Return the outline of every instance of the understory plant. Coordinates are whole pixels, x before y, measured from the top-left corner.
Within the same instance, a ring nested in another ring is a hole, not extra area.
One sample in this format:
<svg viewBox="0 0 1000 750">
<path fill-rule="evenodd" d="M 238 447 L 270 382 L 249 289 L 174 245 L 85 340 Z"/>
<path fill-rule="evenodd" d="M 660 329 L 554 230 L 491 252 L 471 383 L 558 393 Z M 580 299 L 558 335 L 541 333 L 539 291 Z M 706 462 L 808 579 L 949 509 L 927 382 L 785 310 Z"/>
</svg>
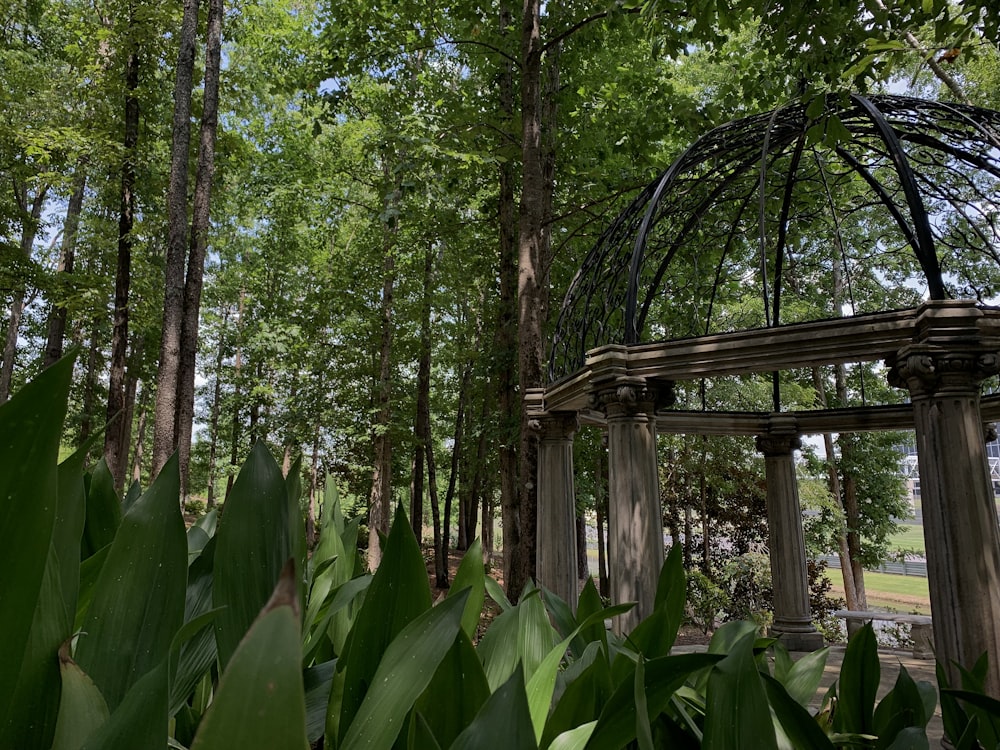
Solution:
<svg viewBox="0 0 1000 750">
<path fill-rule="evenodd" d="M 274 750 L 310 748 L 561 750 L 676 747 L 714 750 L 859 747 L 927 748 L 925 728 L 936 702 L 934 686 L 914 682 L 903 669 L 892 691 L 876 705 L 879 665 L 873 631 L 865 629 L 849 645 L 839 680 L 818 713 L 809 709 L 824 670 L 826 649 L 793 661 L 779 643 L 758 636 L 753 622 L 730 622 L 716 631 L 706 653 L 671 653 L 685 607 L 685 580 L 679 548 L 670 551 L 660 576 L 653 613 L 624 636 L 606 626 L 632 605 L 604 607 L 592 582 L 583 591 L 575 612 L 560 598 L 529 584 L 514 605 L 485 573 L 478 543 L 464 557 L 447 598 L 433 603 L 421 551 L 402 510 L 397 510 L 376 574 L 365 574 L 357 550 L 358 520 L 345 520 L 332 485 L 325 498 L 318 547 L 307 556 L 295 469 L 285 479 L 267 449 L 256 445 L 234 484 L 220 520 L 212 512 L 186 530 L 181 516 L 177 465 L 170 461 L 148 490 L 117 498 L 105 465 L 84 472 L 84 449 L 57 463 L 72 363 L 68 359 L 49 369 L 0 408 L 0 612 L 0 750 L 51 748 L 55 750 L 142 748 Z M 948 731 L 966 749 L 987 741 L 1000 713 L 981 692 L 982 670 L 976 668 L 961 689 L 944 694 Z M 502 610 L 478 641 L 474 640 L 487 594 Z"/>
</svg>

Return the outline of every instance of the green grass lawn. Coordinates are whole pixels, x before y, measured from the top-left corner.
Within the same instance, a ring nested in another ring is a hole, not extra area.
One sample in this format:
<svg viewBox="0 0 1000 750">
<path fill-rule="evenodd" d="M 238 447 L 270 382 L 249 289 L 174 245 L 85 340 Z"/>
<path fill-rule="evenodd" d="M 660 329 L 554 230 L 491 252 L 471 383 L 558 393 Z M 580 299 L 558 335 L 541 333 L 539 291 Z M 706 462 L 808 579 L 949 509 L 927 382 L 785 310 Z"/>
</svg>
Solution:
<svg viewBox="0 0 1000 750">
<path fill-rule="evenodd" d="M 893 535 L 890 540 L 890 548 L 897 551 L 913 552 L 924 555 L 925 549 L 923 530 L 921 526 L 907 524 L 900 526 L 900 533 Z"/>
<path fill-rule="evenodd" d="M 927 578 L 866 572 L 864 577 L 869 606 L 884 608 L 891 608 L 900 612 L 909 612 L 916 611 L 921 614 L 930 614 L 928 583 Z M 843 595 L 843 579 L 840 569 L 827 568 L 827 572 L 837 595 Z"/>
</svg>

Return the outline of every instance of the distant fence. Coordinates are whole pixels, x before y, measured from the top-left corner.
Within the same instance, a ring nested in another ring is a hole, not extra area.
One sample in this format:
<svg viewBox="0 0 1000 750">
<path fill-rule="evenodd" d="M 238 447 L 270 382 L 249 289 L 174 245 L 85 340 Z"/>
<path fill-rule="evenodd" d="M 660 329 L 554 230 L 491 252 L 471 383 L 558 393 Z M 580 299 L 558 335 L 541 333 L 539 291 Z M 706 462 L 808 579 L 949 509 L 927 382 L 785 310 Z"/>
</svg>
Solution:
<svg viewBox="0 0 1000 750">
<path fill-rule="evenodd" d="M 877 568 L 871 569 L 873 572 L 920 577 L 927 578 L 927 565 L 926 561 L 904 561 L 900 562 L 888 562 L 884 563 Z M 819 556 L 819 559 L 826 561 L 829 567 L 839 569 L 841 566 L 839 557 L 834 555 Z"/>
</svg>

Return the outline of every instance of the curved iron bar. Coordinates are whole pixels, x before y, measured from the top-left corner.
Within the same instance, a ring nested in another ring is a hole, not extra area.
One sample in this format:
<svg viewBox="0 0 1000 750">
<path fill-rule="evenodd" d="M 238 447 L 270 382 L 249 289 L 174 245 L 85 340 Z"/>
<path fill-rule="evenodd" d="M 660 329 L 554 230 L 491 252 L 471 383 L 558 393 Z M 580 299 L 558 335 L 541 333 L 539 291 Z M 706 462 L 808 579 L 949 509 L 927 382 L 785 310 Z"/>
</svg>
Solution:
<svg viewBox="0 0 1000 750">
<path fill-rule="evenodd" d="M 894 96 L 855 97 L 846 102 L 829 100 L 827 115 L 839 117 L 849 134 L 833 149 L 802 144 L 811 122 L 800 103 L 726 124 L 697 140 L 633 201 L 601 236 L 576 275 L 560 311 L 549 364 L 550 380 L 570 375 L 581 366 L 588 350 L 606 343 L 638 343 L 651 335 L 676 337 L 747 328 L 779 323 L 800 308 L 791 301 L 816 294 L 828 262 L 820 251 L 824 232 L 836 232 L 854 314 L 910 305 L 916 294 L 912 281 L 922 278 L 933 298 L 975 289 L 979 297 L 1000 288 L 1000 215 L 994 210 L 1000 186 L 1000 112 Z M 696 255 L 714 265 L 714 274 L 697 274 L 685 260 Z M 794 159 L 794 144 L 811 151 L 813 159 Z M 765 238 L 761 258 L 754 251 L 754 235 Z M 776 237 L 781 248 L 766 248 L 766 237 Z M 672 307 L 686 310 L 682 320 L 671 316 Z M 765 309 L 753 303 L 764 290 Z M 793 242 L 796 257 L 784 257 Z M 763 168 L 750 179 L 754 164 Z M 748 210 L 757 202 L 762 211 Z"/>
<path fill-rule="evenodd" d="M 852 99 L 860 104 L 876 126 L 889 150 L 901 181 L 914 226 L 916 242 L 914 249 L 927 276 L 930 299 L 940 300 L 945 298 L 943 282 L 931 232 L 927 212 L 905 153 L 893 129 L 888 123 L 880 110 L 866 96 L 852 95 Z"/>
</svg>

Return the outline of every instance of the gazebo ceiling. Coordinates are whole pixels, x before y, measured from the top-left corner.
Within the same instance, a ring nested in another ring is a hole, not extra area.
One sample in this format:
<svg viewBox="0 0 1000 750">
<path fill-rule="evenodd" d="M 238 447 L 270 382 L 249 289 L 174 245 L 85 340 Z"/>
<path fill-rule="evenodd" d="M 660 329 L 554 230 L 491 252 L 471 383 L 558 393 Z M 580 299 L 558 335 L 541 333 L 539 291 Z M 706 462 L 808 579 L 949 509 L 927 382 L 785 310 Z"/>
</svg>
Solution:
<svg viewBox="0 0 1000 750">
<path fill-rule="evenodd" d="M 584 367 L 588 351 L 610 344 L 636 345 L 912 308 L 927 300 L 968 299 L 986 302 L 1000 292 L 1000 112 L 901 96 L 829 98 L 821 115 L 796 104 L 724 125 L 696 141 L 613 222 L 587 257 L 565 297 L 553 341 L 549 373 L 550 383 L 565 379 Z"/>
</svg>

